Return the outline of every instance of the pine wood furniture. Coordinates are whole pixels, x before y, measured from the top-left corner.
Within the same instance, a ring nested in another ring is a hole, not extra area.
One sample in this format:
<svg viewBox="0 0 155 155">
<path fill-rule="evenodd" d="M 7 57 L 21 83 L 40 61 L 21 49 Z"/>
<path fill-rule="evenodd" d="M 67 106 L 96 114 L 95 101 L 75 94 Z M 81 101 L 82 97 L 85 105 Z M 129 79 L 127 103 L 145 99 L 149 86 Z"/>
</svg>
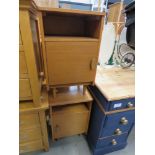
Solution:
<svg viewBox="0 0 155 155">
<path fill-rule="evenodd" d="M 72 87 L 64 88 L 59 88 L 57 94 L 58 95 L 54 98 L 49 92 L 50 113 L 51 119 L 50 117 L 51 122 L 52 134 L 52 138 L 53 140 L 68 136 L 72 136 L 73 135 L 87 133 L 90 115 L 92 103 L 92 98 L 87 89 L 85 94 L 83 94 L 83 91 L 82 86 L 70 86 Z"/>
<path fill-rule="evenodd" d="M 40 49 L 41 51 L 40 43 L 38 25 L 38 21 L 37 16 L 36 7 L 35 3 L 31 0 L 20 0 L 19 17 L 19 97 L 20 101 L 32 100 L 35 105 L 39 106 L 40 102 L 42 79 L 43 81 L 42 76 L 41 76 L 43 72 L 42 59 Z"/>
<path fill-rule="evenodd" d="M 134 70 L 130 69 L 123 69 L 119 68 L 105 69 L 98 67 L 97 74 L 95 82 L 95 86 L 89 86 L 89 89 L 94 99 L 91 116 L 90 124 L 87 138 L 90 146 L 93 152 L 93 155 L 97 155 L 104 154 L 122 149 L 127 145 L 127 139 L 134 124 L 135 111 L 134 105 L 135 107 L 134 88 Z"/>
<path fill-rule="evenodd" d="M 19 107 L 19 153 L 23 153 L 28 152 L 44 149 L 46 151 L 48 151 L 49 146 L 48 142 L 48 138 L 46 121 L 46 117 L 45 115 L 48 108 L 48 99 L 47 92 L 43 89 L 42 85 L 43 79 L 42 74 L 43 76 L 43 71 L 41 51 L 40 41 L 39 36 L 38 21 L 36 7 L 35 3 L 31 0 L 20 0 L 19 3 L 19 60 L 19 102 L 20 100 Z"/>
<path fill-rule="evenodd" d="M 48 151 L 49 147 L 48 140 L 48 135 L 47 130 L 46 119 L 45 110 L 47 110 L 49 105 L 48 106 L 48 101 L 47 92 L 43 92 L 42 97 L 41 106 L 37 107 L 33 105 L 35 104 L 31 101 L 26 101 L 20 102 L 19 107 L 19 148 L 19 153 L 22 153 L 34 151 L 43 149 L 46 151 Z"/>
<path fill-rule="evenodd" d="M 85 85 L 92 84 L 94 81 L 96 72 L 96 68 L 98 60 L 98 55 L 100 44 L 101 34 L 103 26 L 104 13 L 88 11 L 72 10 L 56 8 L 43 7 L 39 6 L 39 20 L 41 36 L 43 51 L 44 63 L 46 80 L 47 86 L 53 88 L 61 86 L 77 85 L 81 85 L 81 84 Z"/>
</svg>

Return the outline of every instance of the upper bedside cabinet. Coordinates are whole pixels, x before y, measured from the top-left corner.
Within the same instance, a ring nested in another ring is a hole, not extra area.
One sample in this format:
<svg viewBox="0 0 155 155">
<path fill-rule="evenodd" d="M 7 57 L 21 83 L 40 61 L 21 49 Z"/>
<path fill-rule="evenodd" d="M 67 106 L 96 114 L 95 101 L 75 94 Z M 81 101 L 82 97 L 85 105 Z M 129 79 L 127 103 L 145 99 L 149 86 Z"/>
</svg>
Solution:
<svg viewBox="0 0 155 155">
<path fill-rule="evenodd" d="M 44 64 L 46 72 L 47 81 L 47 85 L 52 87 L 61 85 L 84 84 L 93 84 L 95 77 L 99 51 L 101 34 L 102 33 L 103 21 L 104 13 L 100 13 L 88 11 L 71 10 L 63 9 L 57 9 L 39 8 L 40 10 L 39 18 L 41 34 L 43 46 L 43 52 L 45 64 Z"/>
</svg>

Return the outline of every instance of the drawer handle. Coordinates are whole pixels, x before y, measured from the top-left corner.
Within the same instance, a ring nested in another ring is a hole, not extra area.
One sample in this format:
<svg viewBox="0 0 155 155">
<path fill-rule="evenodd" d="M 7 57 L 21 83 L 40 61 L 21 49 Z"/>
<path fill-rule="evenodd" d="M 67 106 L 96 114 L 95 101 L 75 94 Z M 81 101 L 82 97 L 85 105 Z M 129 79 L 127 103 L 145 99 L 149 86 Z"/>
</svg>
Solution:
<svg viewBox="0 0 155 155">
<path fill-rule="evenodd" d="M 122 133 L 122 132 L 118 127 L 115 131 L 116 136 L 117 135 L 121 135 Z"/>
<path fill-rule="evenodd" d="M 124 117 L 122 117 L 120 123 L 123 125 L 127 125 L 128 124 L 128 120 Z"/>
<path fill-rule="evenodd" d="M 114 138 L 112 141 L 112 145 L 117 145 L 117 142 Z"/>
<path fill-rule="evenodd" d="M 132 108 L 134 105 L 130 102 L 128 102 L 127 106 L 129 107 L 127 108 Z"/>
</svg>

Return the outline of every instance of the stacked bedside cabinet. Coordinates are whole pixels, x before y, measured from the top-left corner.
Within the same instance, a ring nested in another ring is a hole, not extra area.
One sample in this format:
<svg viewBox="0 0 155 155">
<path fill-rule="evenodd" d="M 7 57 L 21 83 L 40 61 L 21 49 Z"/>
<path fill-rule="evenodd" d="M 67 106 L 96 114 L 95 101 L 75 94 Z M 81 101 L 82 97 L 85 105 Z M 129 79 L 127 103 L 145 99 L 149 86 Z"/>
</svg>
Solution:
<svg viewBox="0 0 155 155">
<path fill-rule="evenodd" d="M 93 151 L 93 154 L 96 155 L 104 154 L 118 150 L 124 148 L 127 144 L 127 139 L 130 132 L 134 124 L 134 118 L 135 112 L 134 108 L 135 104 L 134 91 L 134 71 L 129 69 L 130 70 L 119 69 L 121 68 L 103 69 L 98 67 L 96 79 L 95 86 L 89 86 L 89 89 L 94 99 L 91 116 L 90 124 L 87 138 L 89 144 Z"/>
<path fill-rule="evenodd" d="M 57 94 L 55 98 L 54 99 L 52 95 L 49 95 L 50 110 L 51 120 L 52 138 L 53 140 L 58 139 L 64 137 L 70 136 L 78 134 L 87 134 L 88 127 L 90 115 L 92 104 L 92 100 L 93 100 L 90 94 L 86 88 L 86 91 L 84 95 L 83 92 L 82 86 L 79 87 L 75 86 L 71 86 L 69 87 L 63 88 L 59 88 Z"/>
<path fill-rule="evenodd" d="M 102 31 L 103 27 L 104 13 L 88 11 L 73 10 L 43 7 L 39 7 L 39 18 L 41 37 L 42 42 L 45 72 L 47 79 L 46 83 L 49 88 L 56 88 L 64 86 L 79 85 L 85 85 L 92 84 L 94 81 L 96 73 L 96 66 L 97 68 L 99 50 Z"/>
<path fill-rule="evenodd" d="M 38 6 L 39 14 L 38 12 L 39 20 L 41 39 L 43 52 L 44 66 L 46 80 L 46 84 L 49 95 L 51 128 L 52 130 L 52 138 L 53 140 L 68 136 L 71 136 L 77 134 L 87 133 L 88 126 L 92 102 L 92 99 L 86 87 L 86 86 L 94 83 L 96 72 L 100 43 L 103 26 L 104 18 L 104 13 L 88 11 L 73 10 L 56 8 Z"/>
<path fill-rule="evenodd" d="M 48 145 L 48 138 L 45 112 L 48 107 L 48 99 L 47 92 L 42 89 L 43 75 L 43 69 L 41 57 L 41 51 L 38 27 L 38 23 L 36 7 L 35 3 L 31 0 L 20 0 L 19 3 L 19 41 L 19 113 L 20 111 L 19 118 L 20 116 L 19 123 L 19 152 L 22 153 L 34 151 L 43 149 L 47 151 L 49 146 Z"/>
</svg>

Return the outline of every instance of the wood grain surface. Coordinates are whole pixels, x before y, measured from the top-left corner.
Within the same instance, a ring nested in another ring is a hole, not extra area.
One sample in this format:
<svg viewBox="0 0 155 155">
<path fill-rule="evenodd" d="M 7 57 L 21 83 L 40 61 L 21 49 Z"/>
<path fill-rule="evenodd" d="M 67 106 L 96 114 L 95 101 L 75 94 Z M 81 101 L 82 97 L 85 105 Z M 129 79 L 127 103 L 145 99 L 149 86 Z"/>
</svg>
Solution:
<svg viewBox="0 0 155 155">
<path fill-rule="evenodd" d="M 97 87 L 101 92 L 107 99 L 109 101 L 117 100 L 121 99 L 130 98 L 134 98 L 135 96 L 135 74 L 134 69 L 124 69 L 117 67 L 109 68 L 105 68 L 107 69 L 98 66 L 97 71 L 95 82 L 95 84 Z"/>
<path fill-rule="evenodd" d="M 77 86 L 71 86 L 67 88 L 61 88 L 57 89 L 57 93 L 55 98 L 54 99 L 52 95 L 50 95 L 53 92 L 49 92 L 49 101 L 50 106 L 57 106 L 67 104 L 71 104 L 78 103 L 76 104 L 83 102 L 89 102 L 93 100 L 89 92 L 88 91 L 87 89 L 85 94 L 83 94 L 83 90 L 82 86 L 78 88 Z"/>
</svg>

